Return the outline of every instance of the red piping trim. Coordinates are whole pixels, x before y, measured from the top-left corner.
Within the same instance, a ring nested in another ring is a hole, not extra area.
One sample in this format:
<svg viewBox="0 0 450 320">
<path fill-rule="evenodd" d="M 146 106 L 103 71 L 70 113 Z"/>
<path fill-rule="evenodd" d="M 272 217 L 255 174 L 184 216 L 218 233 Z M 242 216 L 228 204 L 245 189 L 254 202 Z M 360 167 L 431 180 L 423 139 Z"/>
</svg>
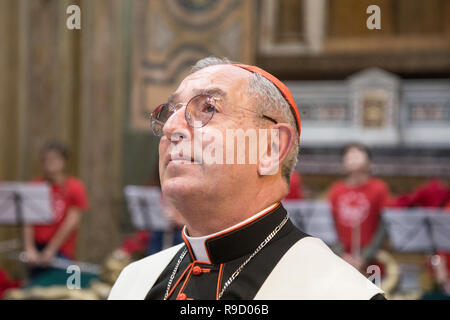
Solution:
<svg viewBox="0 0 450 320">
<path fill-rule="evenodd" d="M 219 298 L 220 287 L 222 280 L 224 265 L 225 264 L 221 264 L 220 266 L 218 280 L 217 285 L 216 296 L 216 300 L 220 299 Z"/>
<path fill-rule="evenodd" d="M 169 299 L 173 292 L 175 290 L 179 283 L 181 281 L 185 274 L 187 270 L 191 267 L 192 263 L 190 263 L 180 277 L 170 291 L 169 291 L 167 299 Z"/>
<path fill-rule="evenodd" d="M 191 266 L 190 270 L 187 275 L 185 280 L 179 292 L 178 291 L 178 295 L 182 293 L 188 282 L 192 273 L 193 268 L 194 264 L 191 264 Z"/>
<path fill-rule="evenodd" d="M 184 226 L 181 232 L 182 232 L 182 237 L 187 247 L 192 260 L 195 261 L 195 257 L 194 255 L 191 247 L 188 240 L 187 240 L 185 236 L 185 232 L 186 226 Z"/>
<path fill-rule="evenodd" d="M 212 263 L 210 262 L 196 260 L 195 259 L 193 263 L 195 264 L 198 263 L 196 264 L 201 264 L 212 265 Z"/>
</svg>

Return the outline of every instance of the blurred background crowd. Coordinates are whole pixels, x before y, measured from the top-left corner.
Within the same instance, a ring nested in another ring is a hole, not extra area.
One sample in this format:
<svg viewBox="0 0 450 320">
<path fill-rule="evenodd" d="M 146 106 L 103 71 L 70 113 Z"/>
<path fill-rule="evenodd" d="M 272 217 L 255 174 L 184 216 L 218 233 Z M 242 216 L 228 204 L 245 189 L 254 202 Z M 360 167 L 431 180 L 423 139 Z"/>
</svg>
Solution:
<svg viewBox="0 0 450 320">
<path fill-rule="evenodd" d="M 450 294 L 450 228 L 443 218 L 442 244 L 401 248 L 393 238 L 397 229 L 384 218 L 388 211 L 403 216 L 398 219 L 407 229 L 410 222 L 422 223 L 411 236 L 430 237 L 427 218 L 417 218 L 421 214 L 446 215 L 450 213 L 450 0 L 78 0 L 0 0 L 0 186 L 12 181 L 35 185 L 46 183 L 50 188 L 53 219 L 51 224 L 19 226 L 13 223 L 0 223 L 0 298 L 19 299 L 75 298 L 86 299 L 104 299 L 122 267 L 131 261 L 179 242 L 182 220 L 163 198 L 158 198 L 159 216 L 169 221 L 164 230 L 140 227 L 135 223 L 124 190 L 126 186 L 145 186 L 154 192 L 158 190 L 158 140 L 150 131 L 148 117 L 152 110 L 167 99 L 197 60 L 212 55 L 259 66 L 286 82 L 294 96 L 302 118 L 302 133 L 298 165 L 291 179 L 291 189 L 284 202 L 304 216 L 306 204 L 314 209 L 326 204 L 335 239 L 329 243 L 333 250 L 365 274 L 369 265 L 378 266 L 388 298 L 409 299 L 449 298 Z M 67 288 L 67 266 L 74 264 L 81 268 L 81 290 Z M 80 7 L 81 29 L 68 30 L 66 9 L 72 4 Z M 380 7 L 381 29 L 368 29 L 366 22 L 370 15 L 366 10 L 371 4 Z M 306 225 L 297 219 L 300 228 Z"/>
</svg>

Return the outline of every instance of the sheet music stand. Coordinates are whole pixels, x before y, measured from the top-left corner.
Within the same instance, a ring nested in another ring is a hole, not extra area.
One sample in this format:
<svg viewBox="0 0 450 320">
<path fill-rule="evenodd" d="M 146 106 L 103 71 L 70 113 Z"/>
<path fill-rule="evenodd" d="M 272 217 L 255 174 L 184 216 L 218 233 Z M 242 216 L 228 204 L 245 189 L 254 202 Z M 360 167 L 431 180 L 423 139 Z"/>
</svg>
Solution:
<svg viewBox="0 0 450 320">
<path fill-rule="evenodd" d="M 170 224 L 168 220 L 164 215 L 161 203 L 161 190 L 157 187 L 126 186 L 124 190 L 132 220 L 132 222 L 136 229 L 141 230 L 162 231 L 166 231 L 170 230 Z"/>
<path fill-rule="evenodd" d="M 0 183 L 0 225 L 17 225 L 19 228 L 20 239 L 12 239 L 4 241 L 1 245 L 6 247 L 3 253 L 16 250 L 22 247 L 23 235 L 23 225 L 44 224 L 50 223 L 53 219 L 51 207 L 51 199 L 50 188 L 45 184 L 34 184 L 15 182 L 10 182 L 6 183 Z M 10 244 L 15 240 L 15 245 Z"/>
<path fill-rule="evenodd" d="M 34 184 L 14 182 L 0 183 L 0 224 L 13 225 L 43 224 L 50 223 L 53 219 L 51 207 L 51 201 L 50 188 L 45 184 Z"/>
<path fill-rule="evenodd" d="M 386 209 L 383 214 L 382 217 L 386 224 L 391 243 L 392 248 L 397 251 L 402 252 L 433 253 L 436 248 L 431 235 L 432 233 L 429 214 L 426 209 L 422 208 L 406 209 Z"/>
<path fill-rule="evenodd" d="M 436 250 L 450 251 L 450 214 L 439 209 L 425 208 L 415 208 L 403 209 L 386 209 L 382 217 L 386 224 L 391 242 L 391 247 L 395 250 L 402 253 L 421 253 L 427 255 L 435 254 Z M 401 272 L 402 276 L 400 281 L 399 288 L 406 292 L 420 290 L 419 270 L 417 266 L 412 264 L 401 265 Z"/>
<path fill-rule="evenodd" d="M 439 210 L 427 209 L 428 218 L 430 226 L 432 242 L 436 250 L 440 250 L 450 252 L 450 213 L 443 210 Z"/>
<path fill-rule="evenodd" d="M 321 239 L 329 245 L 333 245 L 337 243 L 337 236 L 334 221 L 331 213 L 330 204 L 326 201 L 304 200 L 283 200 L 283 205 L 290 215 L 292 222 L 301 230 L 310 235 Z"/>
</svg>

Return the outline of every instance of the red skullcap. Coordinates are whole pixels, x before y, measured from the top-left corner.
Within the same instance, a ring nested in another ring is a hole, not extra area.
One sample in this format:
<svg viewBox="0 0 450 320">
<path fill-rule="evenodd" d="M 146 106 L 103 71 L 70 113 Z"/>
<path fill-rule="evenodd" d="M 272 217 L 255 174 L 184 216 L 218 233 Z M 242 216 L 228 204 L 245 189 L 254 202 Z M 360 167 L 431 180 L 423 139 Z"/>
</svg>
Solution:
<svg viewBox="0 0 450 320">
<path fill-rule="evenodd" d="M 264 70 L 256 66 L 247 65 L 243 64 L 233 64 L 233 65 L 244 69 L 253 73 L 259 74 L 268 80 L 276 86 L 289 104 L 291 108 L 291 110 L 294 115 L 296 122 L 298 131 L 298 135 L 300 138 L 301 128 L 301 121 L 299 112 L 292 95 L 287 86 L 283 84 L 280 80 Z"/>
</svg>

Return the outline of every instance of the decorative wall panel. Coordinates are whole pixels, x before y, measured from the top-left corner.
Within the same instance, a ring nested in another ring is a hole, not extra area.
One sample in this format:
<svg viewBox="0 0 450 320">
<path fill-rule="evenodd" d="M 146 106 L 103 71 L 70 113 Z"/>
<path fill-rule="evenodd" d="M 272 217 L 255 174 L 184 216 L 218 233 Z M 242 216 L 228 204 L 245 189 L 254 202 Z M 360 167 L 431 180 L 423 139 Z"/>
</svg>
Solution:
<svg viewBox="0 0 450 320">
<path fill-rule="evenodd" d="M 253 55 L 253 15 L 255 11 L 255 2 L 251 0 L 204 0 L 200 1 L 188 0 L 173 0 L 161 1 L 148 0 L 133 2 L 133 49 L 132 102 L 131 127 L 137 129 L 148 129 L 148 117 L 151 111 L 158 105 L 164 102 L 180 81 L 188 72 L 190 68 L 197 60 L 211 55 L 228 58 L 246 63 L 252 63 Z"/>
</svg>

